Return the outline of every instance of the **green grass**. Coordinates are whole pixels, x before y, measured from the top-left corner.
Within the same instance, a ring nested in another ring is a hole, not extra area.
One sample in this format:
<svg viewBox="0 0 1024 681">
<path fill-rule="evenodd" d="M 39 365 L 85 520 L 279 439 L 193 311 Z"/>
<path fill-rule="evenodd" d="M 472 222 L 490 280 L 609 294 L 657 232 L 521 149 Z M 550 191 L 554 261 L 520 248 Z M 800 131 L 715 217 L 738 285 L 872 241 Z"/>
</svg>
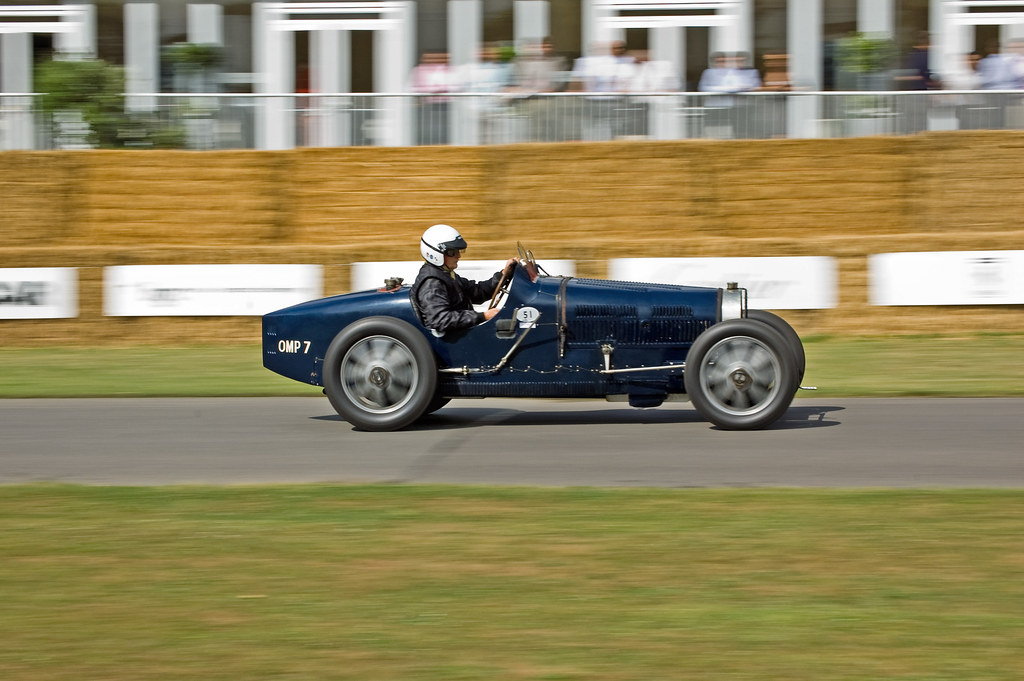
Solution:
<svg viewBox="0 0 1024 681">
<path fill-rule="evenodd" d="M 319 395 L 321 389 L 284 378 L 263 368 L 260 345 L 230 347 L 220 346 L 157 348 L 149 347 L 93 348 L 0 349 L 0 397 L 193 396 Z"/>
<path fill-rule="evenodd" d="M 262 368 L 259 346 L 151 348 L 145 347 L 88 349 L 80 348 L 0 349 L 0 397 L 168 396 L 293 395 L 319 395 L 319 389 L 282 378 Z M 987 396 L 1024 396 L 1024 335 L 978 334 L 958 337 L 934 336 L 882 338 L 810 338 L 805 340 L 808 363 L 804 384 L 817 386 L 820 397 L 928 395 Z"/>
<path fill-rule="evenodd" d="M 1024 578 L 1024 493 L 1009 491 L 625 490 L 385 486 L 290 486 L 223 488 L 131 488 L 0 486 L 0 675 L 5 681 L 335 679 L 388 681 L 505 679 L 806 681 L 901 679 L 1017 681 L 1024 677 Z"/>
<path fill-rule="evenodd" d="M 964 336 L 928 336 L 853 338 L 812 338 L 805 341 L 808 365 L 804 385 L 819 385 L 819 394 L 825 396 L 1023 396 L 1024 389 L 1024 335 L 975 334 Z"/>
</svg>

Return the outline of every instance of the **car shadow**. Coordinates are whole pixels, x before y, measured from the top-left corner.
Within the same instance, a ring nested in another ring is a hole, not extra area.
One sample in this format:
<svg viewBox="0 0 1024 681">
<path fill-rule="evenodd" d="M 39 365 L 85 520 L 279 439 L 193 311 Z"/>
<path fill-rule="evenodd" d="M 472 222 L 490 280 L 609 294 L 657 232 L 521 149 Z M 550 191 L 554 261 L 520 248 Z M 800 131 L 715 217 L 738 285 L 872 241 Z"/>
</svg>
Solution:
<svg viewBox="0 0 1024 681">
<path fill-rule="evenodd" d="M 843 411 L 845 407 L 838 406 L 812 405 L 801 405 L 797 406 L 791 406 L 781 418 L 764 430 L 786 430 L 840 426 L 842 422 L 831 417 L 833 413 Z"/>
<path fill-rule="evenodd" d="M 602 424 L 625 425 L 679 424 L 704 424 L 715 430 L 723 430 L 707 422 L 694 408 L 644 409 L 631 408 L 611 409 L 594 409 L 539 411 L 521 411 L 502 408 L 448 406 L 439 411 L 424 417 L 402 430 L 409 431 L 424 431 L 487 427 L 496 425 L 505 426 L 595 425 Z M 800 405 L 790 407 L 780 419 L 763 430 L 790 430 L 829 427 L 842 424 L 831 415 L 846 408 L 838 406 Z M 345 422 L 340 416 L 335 414 L 309 417 L 314 420 Z"/>
</svg>

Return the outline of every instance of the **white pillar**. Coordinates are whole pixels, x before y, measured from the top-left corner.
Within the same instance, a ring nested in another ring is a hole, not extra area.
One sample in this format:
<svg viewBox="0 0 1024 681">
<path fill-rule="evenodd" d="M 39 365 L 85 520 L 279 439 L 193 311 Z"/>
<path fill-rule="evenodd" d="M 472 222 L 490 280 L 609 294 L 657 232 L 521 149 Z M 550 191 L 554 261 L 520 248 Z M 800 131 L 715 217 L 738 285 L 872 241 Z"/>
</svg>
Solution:
<svg viewBox="0 0 1024 681">
<path fill-rule="evenodd" d="M 94 5 L 81 3 L 73 0 L 64 0 L 63 5 L 73 5 L 82 11 L 67 17 L 63 17 L 62 21 L 76 22 L 76 30 L 65 33 L 59 33 L 54 36 L 54 47 L 56 52 L 65 54 L 73 58 L 95 58 L 97 53 L 96 44 L 96 14 Z"/>
<path fill-rule="evenodd" d="M 1000 26 L 1000 33 L 1001 51 L 1005 51 L 1005 46 L 1012 40 L 1024 38 L 1024 23 L 1011 23 Z M 1024 21 L 1024 13 L 1019 13 L 1020 20 Z"/>
<path fill-rule="evenodd" d="M 0 91 L 7 92 L 27 93 L 32 92 L 33 85 L 32 76 L 32 33 L 0 33 Z"/>
<path fill-rule="evenodd" d="M 375 32 L 374 44 L 374 92 L 395 93 L 403 92 L 411 69 L 415 66 L 417 50 L 415 35 L 415 3 L 411 1 L 402 2 L 400 17 L 395 28 Z M 381 146 L 407 146 L 412 144 L 413 134 L 413 119 L 411 113 L 411 102 L 406 98 L 389 97 L 378 99 L 380 103 L 377 108 L 380 113 L 374 123 L 375 144 Z"/>
<path fill-rule="evenodd" d="M 189 4 L 187 10 L 187 42 L 195 44 L 210 44 L 223 45 L 223 7 L 218 4 Z"/>
<path fill-rule="evenodd" d="M 857 0 L 857 30 L 864 33 L 877 35 L 879 34 L 892 38 L 894 34 L 895 25 L 894 20 L 894 0 Z"/>
<path fill-rule="evenodd" d="M 310 88 L 315 93 L 345 93 L 351 91 L 351 50 L 350 31 L 327 30 L 312 32 L 310 36 Z M 312 137 L 312 145 L 331 147 L 351 145 L 351 118 L 350 107 L 344 107 L 344 99 L 336 97 L 323 97 L 311 96 L 314 111 Z"/>
<path fill-rule="evenodd" d="M 655 28 L 651 29 L 649 34 L 650 40 L 650 47 L 649 56 L 651 60 L 663 61 L 671 63 L 674 70 L 682 79 L 685 72 L 685 28 L 674 26 Z"/>
<path fill-rule="evenodd" d="M 680 79 L 681 86 L 685 79 L 685 27 L 661 27 L 649 30 L 650 43 L 649 60 L 668 62 Z M 678 96 L 653 98 L 649 110 L 649 125 L 652 139 L 678 139 L 686 136 L 686 131 L 677 113 Z"/>
<path fill-rule="evenodd" d="M 0 92 L 29 93 L 33 91 L 32 74 L 32 33 L 6 33 L 0 35 Z M 0 120 L 0 150 L 27 149 L 34 149 L 33 101 L 31 97 L 1 97 L 0 104 L 5 111 Z"/>
<path fill-rule="evenodd" d="M 626 38 L 624 29 L 613 29 L 606 20 L 611 16 L 612 12 L 593 0 L 581 0 L 581 49 L 583 56 L 592 56 L 596 46 L 605 44 L 611 41 Z"/>
<path fill-rule="evenodd" d="M 954 22 L 951 15 L 960 10 L 957 6 L 951 6 L 945 2 L 936 2 L 932 1 L 929 11 L 929 28 L 932 44 L 929 57 L 929 67 L 939 74 L 940 78 L 954 72 L 964 71 L 966 67 L 964 56 L 976 49 L 974 25 Z"/>
<path fill-rule="evenodd" d="M 753 8 L 752 0 L 741 0 L 735 4 L 719 11 L 719 16 L 724 19 L 724 24 L 712 27 L 709 36 L 709 52 L 752 52 L 753 38 L 752 20 Z"/>
<path fill-rule="evenodd" d="M 823 0 L 789 0 L 787 7 L 787 50 L 789 54 L 790 76 L 795 90 L 821 91 L 823 83 L 822 62 Z M 796 96 L 792 94 L 787 101 L 787 136 L 793 138 L 818 137 L 820 97 L 813 95 Z"/>
<path fill-rule="evenodd" d="M 581 54 L 584 56 L 590 56 L 592 52 L 592 47 L 597 39 L 597 31 L 595 11 L 593 4 L 593 0 L 581 0 Z"/>
<path fill-rule="evenodd" d="M 268 24 L 269 13 L 265 3 L 253 3 L 253 59 L 255 74 L 255 91 L 261 94 L 278 94 L 294 92 L 294 36 L 291 31 L 272 29 Z M 294 98 L 277 96 L 257 99 L 256 116 L 256 145 L 258 149 L 289 149 L 295 146 L 295 129 Z"/>
<path fill-rule="evenodd" d="M 548 0 L 515 0 L 513 12 L 513 27 L 514 41 L 517 49 L 521 49 L 526 44 L 539 41 L 550 34 L 550 8 Z"/>
<path fill-rule="evenodd" d="M 754 0 L 741 0 L 739 7 L 737 9 L 737 18 L 736 33 L 738 38 L 739 50 L 749 54 L 751 67 L 755 65 L 754 44 Z"/>
<path fill-rule="evenodd" d="M 448 0 L 448 40 L 450 64 L 457 74 L 462 70 L 477 62 L 482 41 L 482 0 Z M 471 98 L 454 98 L 449 113 L 449 138 L 453 144 L 464 145 L 474 145 L 479 143 L 479 108 Z"/>
<path fill-rule="evenodd" d="M 448 0 L 448 47 L 450 66 L 456 68 L 476 62 L 482 42 L 482 0 Z"/>
<path fill-rule="evenodd" d="M 152 3 L 128 3 L 123 7 L 124 29 L 124 47 L 126 92 L 129 96 L 125 106 L 131 111 L 153 111 L 158 107 L 154 97 L 134 97 L 130 95 L 141 93 L 159 93 L 159 6 Z"/>
</svg>

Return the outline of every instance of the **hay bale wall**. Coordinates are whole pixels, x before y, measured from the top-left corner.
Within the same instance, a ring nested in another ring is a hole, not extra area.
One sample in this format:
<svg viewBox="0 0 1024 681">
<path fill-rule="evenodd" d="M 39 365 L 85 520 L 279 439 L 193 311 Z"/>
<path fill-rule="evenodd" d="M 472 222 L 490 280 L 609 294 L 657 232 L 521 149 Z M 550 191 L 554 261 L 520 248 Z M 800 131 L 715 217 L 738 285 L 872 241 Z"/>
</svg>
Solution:
<svg viewBox="0 0 1024 681">
<path fill-rule="evenodd" d="M 418 237 L 425 227 L 441 220 L 458 226 L 472 243 L 469 257 L 498 258 L 513 254 L 520 239 L 542 258 L 575 258 L 581 276 L 606 276 L 608 259 L 617 257 L 758 256 L 829 255 L 840 263 L 840 307 L 830 310 L 784 312 L 801 333 L 912 333 L 986 330 L 1024 332 L 1024 307 L 879 308 L 867 304 L 867 255 L 878 252 L 1024 249 L 1024 163 L 1024 132 L 961 132 L 902 137 L 829 140 L 693 141 L 458 147 L 302 149 L 288 151 L 164 152 L 3 152 L 0 157 L 3 209 L 0 213 L 0 267 L 71 266 L 80 268 L 80 317 L 73 320 L 0 320 L 7 345 L 126 343 L 245 342 L 259 338 L 258 318 L 103 318 L 101 301 L 102 268 L 114 264 L 311 263 L 324 265 L 327 293 L 346 292 L 353 261 L 418 260 Z"/>
</svg>

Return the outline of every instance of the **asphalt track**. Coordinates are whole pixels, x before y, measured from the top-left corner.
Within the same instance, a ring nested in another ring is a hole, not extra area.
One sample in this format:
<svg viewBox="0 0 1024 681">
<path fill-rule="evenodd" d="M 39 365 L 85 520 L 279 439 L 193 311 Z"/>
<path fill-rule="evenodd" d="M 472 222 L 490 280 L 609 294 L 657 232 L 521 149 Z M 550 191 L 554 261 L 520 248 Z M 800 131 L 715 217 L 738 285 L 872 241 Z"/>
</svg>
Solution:
<svg viewBox="0 0 1024 681">
<path fill-rule="evenodd" d="M 784 418 L 766 431 L 722 432 L 701 419 L 688 403 L 644 410 L 598 401 L 481 400 L 456 401 L 410 430 L 393 433 L 359 432 L 336 416 L 324 397 L 277 398 L 0 400 L 0 483 L 55 482 L 116 485 L 247 484 L 308 482 L 473 483 L 503 485 L 697 487 L 775 486 L 816 487 L 1024 487 L 1024 399 L 797 399 Z"/>
</svg>

